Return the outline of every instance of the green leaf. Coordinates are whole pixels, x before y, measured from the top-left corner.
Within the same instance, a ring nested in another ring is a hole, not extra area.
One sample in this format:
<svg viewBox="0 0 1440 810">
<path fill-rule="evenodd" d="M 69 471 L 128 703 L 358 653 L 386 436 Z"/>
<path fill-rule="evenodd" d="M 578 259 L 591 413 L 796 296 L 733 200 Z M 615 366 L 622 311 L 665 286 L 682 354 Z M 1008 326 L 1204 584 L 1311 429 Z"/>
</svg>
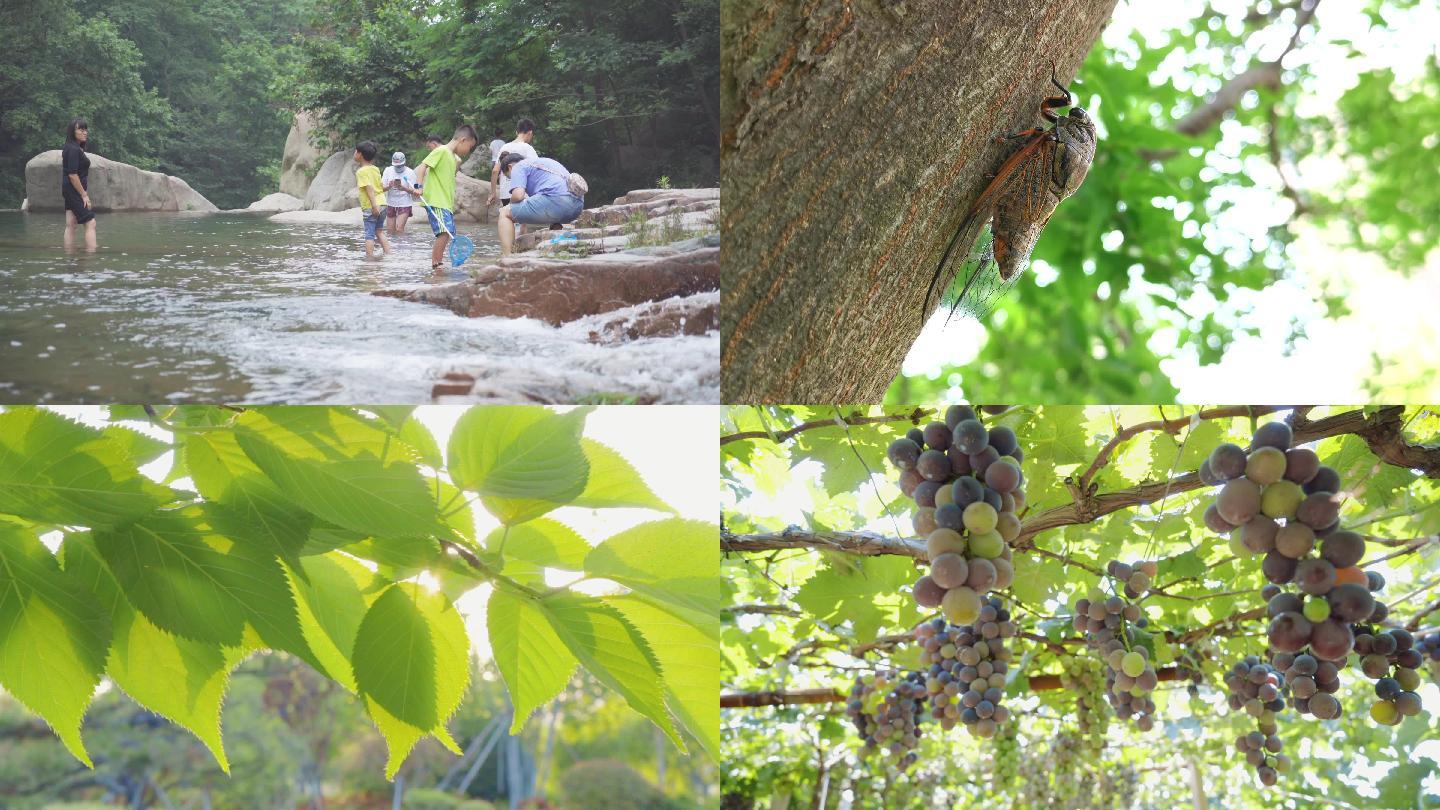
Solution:
<svg viewBox="0 0 1440 810">
<path fill-rule="evenodd" d="M 710 523 L 676 518 L 645 523 L 616 534 L 591 550 L 585 560 L 585 572 L 592 576 L 610 579 L 649 598 L 703 617 L 716 617 L 719 607 L 719 529 Z"/>
<path fill-rule="evenodd" d="M 682 751 L 686 748 L 665 707 L 662 678 L 655 655 L 639 631 L 616 609 L 593 597 L 568 592 L 544 599 L 540 603 L 555 632 L 570 651 L 592 675 L 623 697 L 630 706 L 661 728 Z"/>
<path fill-rule="evenodd" d="M 294 569 L 299 569 L 299 559 L 314 521 L 312 516 L 286 498 L 264 473 L 243 451 L 233 433 L 213 431 L 187 435 L 184 444 L 189 472 L 198 492 L 209 501 L 228 507 L 211 514 L 225 523 L 232 535 L 257 545 L 280 557 Z M 219 514 L 233 509 L 234 515 Z"/>
<path fill-rule="evenodd" d="M 483 406 L 470 409 L 462 416 L 451 435 L 448 450 L 448 469 L 454 485 L 480 493 L 486 509 L 507 525 L 521 524 L 575 500 L 585 491 L 590 467 L 579 438 L 590 408 L 577 408 L 560 415 L 534 406 Z"/>
<path fill-rule="evenodd" d="M 855 559 L 853 570 L 827 568 L 817 572 L 805 582 L 795 596 L 796 603 L 815 617 L 834 624 L 850 621 L 860 641 L 869 641 L 886 621 L 887 611 L 877 603 L 881 598 L 892 596 L 909 587 L 919 576 L 910 558 L 894 556 Z"/>
<path fill-rule="evenodd" d="M 717 610 L 711 612 L 706 626 L 698 627 L 632 594 L 605 598 L 607 603 L 619 609 L 647 640 L 661 666 L 667 703 L 685 728 L 713 760 L 719 762 L 719 740 L 720 717 L 719 703 L 714 697 L 720 690 L 719 659 L 719 623 Z"/>
<path fill-rule="evenodd" d="M 412 537 L 429 535 L 442 530 L 434 500 L 417 468 L 407 462 L 384 464 L 377 458 L 321 459 L 299 457 L 252 432 L 241 431 L 238 435 L 240 445 L 255 464 L 266 473 L 290 500 L 326 521 L 372 536 Z"/>
<path fill-rule="evenodd" d="M 491 595 L 487 606 L 486 621 L 494 660 L 507 686 L 514 709 L 510 734 L 518 733 L 534 709 L 554 698 L 568 682 L 577 664 L 577 659 L 566 647 L 539 603 L 527 597 L 496 588 Z"/>
<path fill-rule="evenodd" d="M 575 571 L 582 570 L 587 556 L 593 548 L 570 527 L 552 520 L 542 518 L 507 528 L 503 527 L 492 531 L 486 540 L 485 548 L 492 554 L 498 553 L 504 537 L 504 554 L 508 565 L 511 558 L 531 563 L 538 566 L 558 568 Z"/>
<path fill-rule="evenodd" d="M 198 508 L 157 513 L 118 529 L 94 531 L 94 544 L 131 603 L 158 627 L 186 638 L 233 646 L 239 645 L 247 619 L 256 618 L 264 622 L 293 602 L 282 567 L 274 557 L 245 553 L 233 542 L 201 522 Z"/>
<path fill-rule="evenodd" d="M 458 707 L 469 686 L 469 642 L 462 619 L 452 604 L 441 595 L 424 591 L 416 583 L 408 583 L 389 587 L 373 606 L 362 625 L 356 647 L 356 677 L 364 694 L 368 711 L 388 743 L 387 778 L 393 779 L 411 748 L 427 733 L 434 734 L 441 743 L 457 755 L 462 752 L 443 725 Z M 388 668 L 373 660 L 369 637 L 372 626 L 379 626 L 387 633 L 398 632 L 407 625 L 425 637 L 424 646 L 396 637 L 378 645 L 426 660 L 398 662 Z M 433 701 L 434 721 L 421 723 L 423 714 L 412 711 L 428 699 Z M 380 695 L 365 686 L 377 677 L 383 682 Z M 380 615 L 379 625 L 371 625 L 372 615 Z M 428 668 L 430 681 L 426 682 L 423 670 Z"/>
<path fill-rule="evenodd" d="M 401 425 L 398 432 L 398 437 L 413 449 L 420 460 L 430 467 L 437 469 L 443 466 L 444 462 L 440 449 L 433 435 L 422 423 L 412 417 Z"/>
<path fill-rule="evenodd" d="M 56 560 L 33 533 L 0 522 L 0 686 L 51 726 L 69 751 L 88 766 L 94 767 L 81 739 L 81 721 L 103 671 L 110 630 L 94 596 L 81 587 L 81 579 L 63 576 Z"/>
<path fill-rule="evenodd" d="M 430 729 L 438 722 L 437 674 L 435 645 L 424 615 L 402 586 L 396 585 L 387 589 L 367 611 L 358 631 L 353 652 L 353 668 L 358 689 L 396 718 L 420 729 Z"/>
<path fill-rule="evenodd" d="M 674 513 L 674 509 L 658 498 L 631 464 L 615 450 L 595 440 L 582 437 L 581 444 L 585 457 L 589 463 L 589 477 L 583 492 L 571 504 L 575 506 L 598 508 L 623 507 L 642 508 Z"/>
<path fill-rule="evenodd" d="M 226 648 L 176 637 L 157 627 L 127 605 L 115 615 L 114 638 L 108 663 L 108 675 L 139 704 L 189 730 L 208 747 L 224 772 L 231 772 L 223 746 L 220 720 L 221 708 L 231 672 L 252 650 L 243 648 Z"/>
<path fill-rule="evenodd" d="M 353 692 L 356 688 L 351 662 L 354 645 L 361 623 L 382 584 L 372 572 L 345 555 L 331 553 L 306 557 L 302 562 L 305 578 L 293 577 L 291 583 L 296 592 L 300 624 L 305 637 L 323 671 L 347 689 Z"/>
<path fill-rule="evenodd" d="M 157 439 L 133 429 L 119 425 L 108 425 L 100 430 L 104 435 L 113 440 L 121 447 L 135 465 L 144 465 L 161 457 L 174 448 L 170 443 Z"/>
<path fill-rule="evenodd" d="M 49 410 L 24 406 L 0 413 L 0 511 L 48 523 L 91 526 L 108 526 L 132 520 L 176 499 L 176 494 L 142 476 L 123 445 L 98 430 L 71 421 Z"/>
</svg>

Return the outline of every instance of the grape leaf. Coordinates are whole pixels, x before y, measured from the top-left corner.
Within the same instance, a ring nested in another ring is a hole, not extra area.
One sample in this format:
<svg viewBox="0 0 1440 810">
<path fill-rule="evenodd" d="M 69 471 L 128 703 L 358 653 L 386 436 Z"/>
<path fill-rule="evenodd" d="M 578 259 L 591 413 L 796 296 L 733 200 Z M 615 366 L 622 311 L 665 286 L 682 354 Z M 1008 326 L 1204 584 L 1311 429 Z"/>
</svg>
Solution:
<svg viewBox="0 0 1440 810">
<path fill-rule="evenodd" d="M 93 594 L 85 593 L 78 578 L 63 576 L 57 561 L 32 532 L 0 522 L 0 686 L 49 723 L 69 751 L 88 766 L 94 767 L 81 739 L 81 721 L 103 671 L 110 630 Z"/>
</svg>

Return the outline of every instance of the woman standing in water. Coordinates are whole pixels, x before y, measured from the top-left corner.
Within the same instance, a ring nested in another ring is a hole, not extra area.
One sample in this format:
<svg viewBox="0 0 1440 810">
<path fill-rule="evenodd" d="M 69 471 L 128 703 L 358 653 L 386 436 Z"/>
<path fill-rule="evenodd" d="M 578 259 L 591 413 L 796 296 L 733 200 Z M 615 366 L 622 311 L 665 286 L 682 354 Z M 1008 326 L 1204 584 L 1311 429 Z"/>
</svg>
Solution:
<svg viewBox="0 0 1440 810">
<path fill-rule="evenodd" d="M 64 203 L 66 222 L 64 234 L 64 244 L 67 250 L 73 246 L 76 225 L 84 226 L 86 250 L 93 252 L 96 248 L 96 223 L 88 191 L 88 175 L 90 161 L 86 152 L 88 141 L 88 122 L 77 118 L 68 126 L 66 142 L 62 150 L 62 167 L 61 190 Z"/>
</svg>

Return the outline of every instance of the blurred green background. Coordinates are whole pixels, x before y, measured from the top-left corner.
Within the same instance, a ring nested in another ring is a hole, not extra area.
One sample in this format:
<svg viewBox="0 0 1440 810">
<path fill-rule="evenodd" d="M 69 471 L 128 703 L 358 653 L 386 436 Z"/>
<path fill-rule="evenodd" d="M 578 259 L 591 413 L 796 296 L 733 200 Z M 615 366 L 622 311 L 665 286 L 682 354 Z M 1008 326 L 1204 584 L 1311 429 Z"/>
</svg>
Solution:
<svg viewBox="0 0 1440 810">
<path fill-rule="evenodd" d="M 1440 393 L 1433 371 L 1440 331 L 1434 314 L 1440 307 L 1440 139 L 1440 6 L 1418 0 L 1179 0 L 1165 4 L 1123 0 L 1070 90 L 1099 123 L 1100 149 L 1083 187 L 1056 210 L 1022 279 L 984 323 L 957 320 L 944 330 L 944 310 L 928 324 L 886 397 L 892 403 L 932 400 L 1078 403 L 1212 401 L 1242 389 L 1249 400 L 1262 402 L 1416 400 Z M 1235 90 L 1236 104 L 1211 103 Z"/>
</svg>

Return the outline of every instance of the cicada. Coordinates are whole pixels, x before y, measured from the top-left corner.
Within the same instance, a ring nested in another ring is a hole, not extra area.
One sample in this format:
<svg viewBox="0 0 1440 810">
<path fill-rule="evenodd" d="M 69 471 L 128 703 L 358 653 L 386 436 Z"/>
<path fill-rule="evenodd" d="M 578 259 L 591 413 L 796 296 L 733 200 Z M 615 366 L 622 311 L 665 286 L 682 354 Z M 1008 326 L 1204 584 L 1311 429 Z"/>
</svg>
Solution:
<svg viewBox="0 0 1440 810">
<path fill-rule="evenodd" d="M 1093 120 L 1077 105 L 1064 117 L 1054 111 L 1072 105 L 1072 95 L 1058 80 L 1052 64 L 1052 83 L 1061 93 L 1041 101 L 1039 114 L 1051 127 L 1040 126 L 996 139 L 1000 142 L 1018 142 L 1014 151 L 1009 155 L 969 211 L 943 253 L 927 293 L 924 312 L 928 313 L 930 300 L 961 237 L 981 221 L 989 227 L 953 277 L 965 279 L 955 296 L 944 296 L 942 302 L 952 301 L 951 317 L 958 311 L 983 319 L 998 298 L 1014 283 L 1026 266 L 1043 229 L 1059 203 L 1077 190 L 1088 173 L 1096 151 L 1096 129 Z"/>
</svg>

